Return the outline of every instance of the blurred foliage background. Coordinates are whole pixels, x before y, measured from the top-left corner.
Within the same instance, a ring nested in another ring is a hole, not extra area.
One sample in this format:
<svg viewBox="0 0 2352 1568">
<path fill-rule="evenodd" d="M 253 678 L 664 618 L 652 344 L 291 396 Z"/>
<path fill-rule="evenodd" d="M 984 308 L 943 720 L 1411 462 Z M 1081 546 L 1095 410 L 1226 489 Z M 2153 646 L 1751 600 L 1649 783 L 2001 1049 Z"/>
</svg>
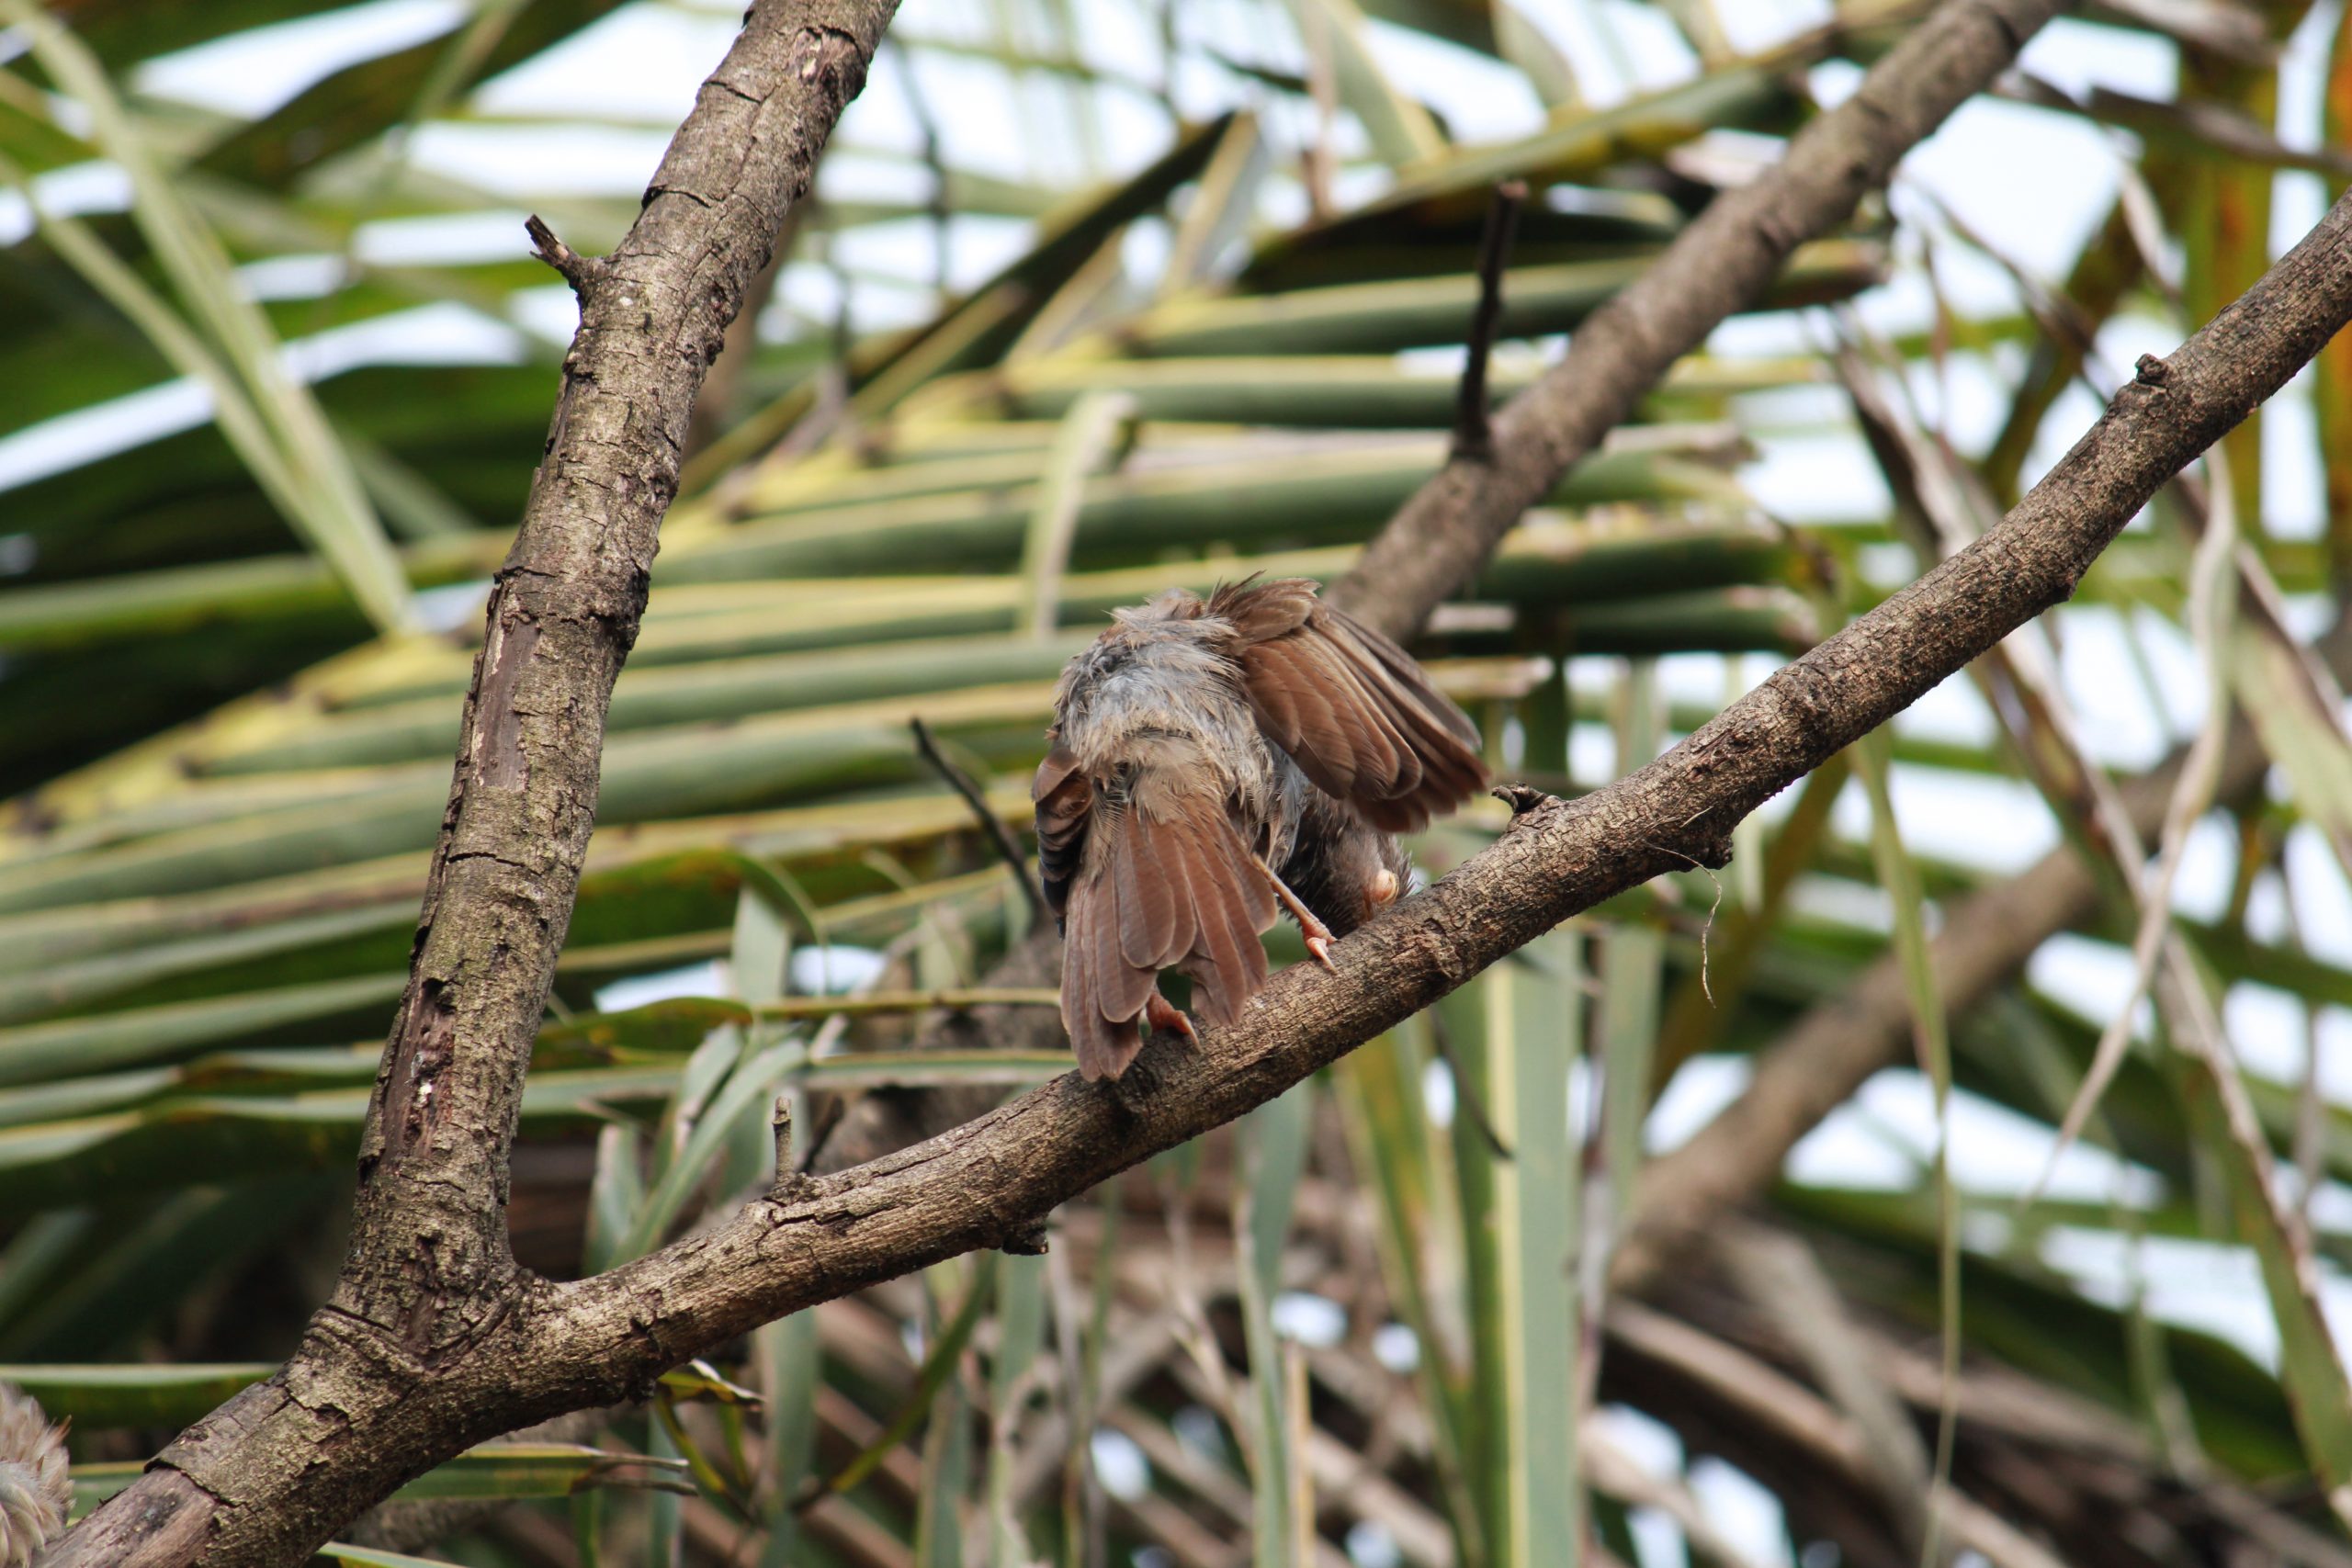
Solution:
<svg viewBox="0 0 2352 1568">
<path fill-rule="evenodd" d="M 2335 626 L 2352 541 L 2352 355 L 2338 349 L 2117 543 L 2071 604 L 1743 828 L 1731 870 L 1666 879 L 1576 921 L 1283 1100 L 1062 1210 L 1046 1258 L 972 1257 L 767 1327 L 631 1408 L 576 1418 L 434 1471 L 328 1554 L 496 1565 L 1463 1563 L 2352 1563 L 2352 1405 L 2335 1337 L 2352 1248 L 2352 1080 L 2330 1062 L 2352 1003 L 2352 789 Z M 1330 579 L 1442 457 L 1491 188 L 1527 181 L 1494 383 L 1509 393 L 1723 186 L 1747 178 L 1920 13 L 1917 5 L 1735 6 L 1719 0 L 1006 0 L 907 6 L 706 395 L 642 638 L 616 694 L 599 832 L 527 1093 L 511 1215 L 524 1262 L 568 1277 L 649 1250 L 765 1182 L 774 1097 L 818 1135 L 863 1098 L 1018 1089 L 1066 1068 L 1060 1051 L 940 1049 L 929 1025 L 969 1007 L 1046 1004 L 989 976 L 1033 910 L 910 722 L 1019 827 L 1053 674 L 1114 604 L 1259 570 Z M 525 253 L 526 209 L 585 251 L 611 243 L 682 106 L 609 68 L 616 49 L 689 85 L 724 48 L 735 7 L 673 0 L 0 0 L 0 1372 L 68 1416 L 85 1502 L 288 1348 L 341 1260 L 344 1197 L 384 1020 L 398 994 L 485 589 L 531 476 L 571 323 L 563 288 Z M 1566 792 L 1611 779 L 1991 521 L 2076 434 L 2141 347 L 2165 347 L 2240 291 L 2351 174 L 2352 52 L 2335 6 L 2294 0 L 2114 0 L 2061 26 L 1945 139 L 2043 243 L 2026 258 L 1918 174 L 1795 259 L 1763 310 L 1731 322 L 1521 526 L 1419 649 L 1513 774 Z M 1758 1137 L 1711 1117 L 1776 1070 L 1824 1098 L 1768 1154 L 1753 1204 L 1611 1278 L 1651 1177 Z M 1415 845 L 1435 874 L 1499 827 L 1482 807 Z M 2147 65 L 2160 91 L 2067 75 L 2106 58 Z M 2112 1082 L 2058 1134 L 2098 1061 Z"/>
</svg>

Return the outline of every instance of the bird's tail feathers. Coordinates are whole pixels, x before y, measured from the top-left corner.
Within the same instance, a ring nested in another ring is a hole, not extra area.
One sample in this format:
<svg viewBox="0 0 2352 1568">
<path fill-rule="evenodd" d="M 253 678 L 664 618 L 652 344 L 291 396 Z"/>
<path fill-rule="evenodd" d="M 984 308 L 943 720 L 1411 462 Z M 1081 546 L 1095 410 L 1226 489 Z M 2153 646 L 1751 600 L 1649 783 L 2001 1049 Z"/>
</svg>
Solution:
<svg viewBox="0 0 2352 1568">
<path fill-rule="evenodd" d="M 1091 873 L 1070 890 L 1062 984 L 1062 1016 L 1086 1077 L 1118 1077 L 1141 1047 L 1140 1018 L 1162 969 L 1175 968 L 1193 977 L 1200 1014 L 1213 1023 L 1230 1023 L 1266 979 L 1266 958 L 1258 936 L 1274 923 L 1277 906 L 1268 879 L 1218 802 L 1186 800 L 1161 814 L 1131 807 L 1097 822 L 1093 829 L 1106 838 Z"/>
</svg>

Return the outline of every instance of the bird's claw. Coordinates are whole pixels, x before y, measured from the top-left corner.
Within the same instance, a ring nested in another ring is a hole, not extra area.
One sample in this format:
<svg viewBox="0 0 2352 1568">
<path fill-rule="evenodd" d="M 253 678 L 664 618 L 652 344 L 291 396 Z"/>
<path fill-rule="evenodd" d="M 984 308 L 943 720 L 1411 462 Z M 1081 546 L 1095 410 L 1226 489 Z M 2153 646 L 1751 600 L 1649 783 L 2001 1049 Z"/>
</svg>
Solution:
<svg viewBox="0 0 2352 1568">
<path fill-rule="evenodd" d="M 1195 1044 L 1199 1044 L 1199 1035 L 1189 1016 L 1155 992 L 1147 1001 L 1144 1017 L 1148 1027 L 1154 1032 L 1166 1031 L 1182 1034 Z"/>
<path fill-rule="evenodd" d="M 1304 944 L 1315 960 L 1329 972 L 1335 968 L 1328 954 L 1334 937 L 1328 926 L 1307 907 L 1272 867 L 1260 861 L 1259 864 L 1279 903 L 1290 913 L 1300 928 Z"/>
</svg>

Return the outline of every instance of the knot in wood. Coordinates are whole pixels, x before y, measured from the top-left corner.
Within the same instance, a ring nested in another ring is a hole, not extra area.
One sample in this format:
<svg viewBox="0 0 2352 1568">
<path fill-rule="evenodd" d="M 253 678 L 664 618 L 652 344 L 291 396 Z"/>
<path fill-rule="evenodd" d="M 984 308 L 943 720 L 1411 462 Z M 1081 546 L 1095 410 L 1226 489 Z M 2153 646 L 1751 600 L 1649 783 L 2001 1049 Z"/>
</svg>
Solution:
<svg viewBox="0 0 2352 1568">
<path fill-rule="evenodd" d="M 1044 1222 L 1040 1220 L 1032 1222 L 1007 1234 L 1001 1242 L 999 1249 L 1006 1254 L 1017 1256 L 1045 1256 L 1049 1250 L 1047 1229 Z"/>
</svg>

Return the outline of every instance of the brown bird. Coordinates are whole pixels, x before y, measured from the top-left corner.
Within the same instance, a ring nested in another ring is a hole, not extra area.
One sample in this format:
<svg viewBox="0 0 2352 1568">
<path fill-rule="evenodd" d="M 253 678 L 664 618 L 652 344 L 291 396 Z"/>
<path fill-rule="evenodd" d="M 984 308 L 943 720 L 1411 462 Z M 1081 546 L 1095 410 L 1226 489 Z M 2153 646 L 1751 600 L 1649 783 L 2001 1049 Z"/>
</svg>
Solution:
<svg viewBox="0 0 2352 1568">
<path fill-rule="evenodd" d="M 1318 600 L 1311 581 L 1251 581 L 1218 588 L 1206 601 L 1181 590 L 1114 614 L 1115 625 L 1073 659 L 1058 684 L 1050 748 L 1034 784 L 1045 896 L 1064 927 L 1061 1014 L 1085 1077 L 1119 1077 L 1141 1047 L 1143 1025 L 1193 1033 L 1190 1021 L 1159 994 L 1159 972 L 1173 968 L 1193 977 L 1199 1011 L 1214 1023 L 1231 1023 L 1267 976 L 1261 936 L 1286 908 L 1317 958 L 1401 892 L 1407 866 L 1392 834 L 1413 830 L 1476 793 L 1487 781 L 1474 726 L 1396 644 Z"/>
</svg>

